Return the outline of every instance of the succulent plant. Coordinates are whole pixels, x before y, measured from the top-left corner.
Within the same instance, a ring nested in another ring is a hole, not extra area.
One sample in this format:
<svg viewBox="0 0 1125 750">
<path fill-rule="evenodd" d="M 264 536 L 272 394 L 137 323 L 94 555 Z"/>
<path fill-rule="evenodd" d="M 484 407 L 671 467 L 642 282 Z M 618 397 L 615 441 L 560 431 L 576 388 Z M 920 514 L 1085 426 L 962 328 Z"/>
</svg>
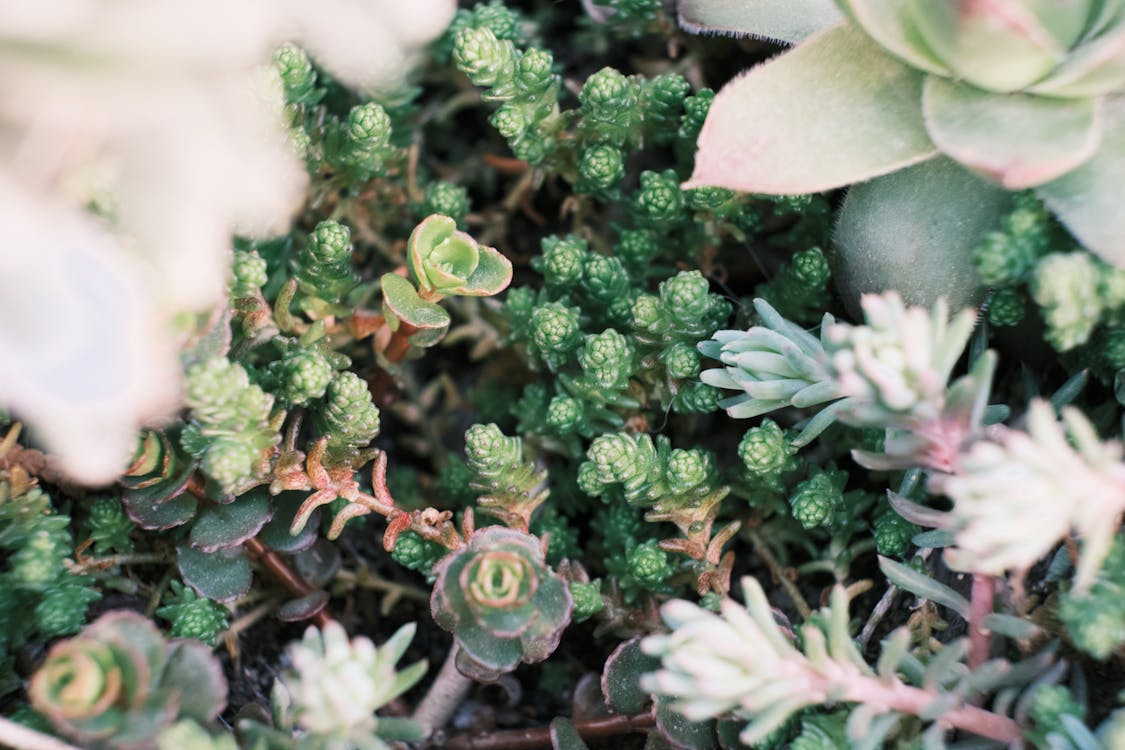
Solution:
<svg viewBox="0 0 1125 750">
<path fill-rule="evenodd" d="M 534 663 L 546 659 L 556 648 L 563 631 L 571 619 L 573 603 L 567 583 L 547 566 L 540 541 L 534 536 L 504 527 L 492 526 L 474 532 L 464 548 L 450 553 L 433 569 L 437 578 L 431 599 L 431 610 L 437 625 L 454 634 L 459 650 L 457 665 L 460 671 L 473 678 L 487 681 L 513 669 L 521 662 Z"/>
<path fill-rule="evenodd" d="M 92 749 L 152 747 L 159 732 L 182 717 L 206 723 L 214 719 L 226 703 L 226 684 L 220 668 L 207 647 L 192 641 L 166 642 L 151 621 L 130 611 L 115 611 L 102 616 L 75 637 L 54 644 L 42 665 L 32 677 L 28 693 L 34 708 L 49 719 L 58 731 Z"/>
<path fill-rule="evenodd" d="M 1125 88 L 1122 42 L 1125 24 L 1120 3 L 1083 1 L 1063 4 L 1031 0 L 931 2 L 908 0 L 818 0 L 732 4 L 719 0 L 685 0 L 680 16 L 691 28 L 735 34 L 757 34 L 799 45 L 735 80 L 717 95 L 699 137 L 699 151 L 689 187 L 715 185 L 756 193 L 799 195 L 867 181 L 846 204 L 840 233 L 851 234 L 866 219 L 847 215 L 877 211 L 870 204 L 899 201 L 899 215 L 878 214 L 877 221 L 892 227 L 878 248 L 841 237 L 842 265 L 892 264 L 935 254 L 962 269 L 982 234 L 997 223 L 1004 204 L 994 185 L 1009 190 L 1032 189 L 1082 243 L 1111 263 L 1125 264 L 1125 216 L 1118 208 L 1118 187 L 1125 172 L 1125 100 L 1115 95 Z M 960 220 L 923 235 L 910 228 L 945 201 L 969 207 Z M 910 188 L 887 174 L 925 163 Z M 942 155 L 985 179 L 972 180 L 942 165 Z M 911 301 L 929 304 L 942 289 L 919 289 Z"/>
<path fill-rule="evenodd" d="M 405 323 L 417 331 L 409 340 L 419 346 L 433 345 L 443 336 L 450 323 L 449 314 L 435 303 L 447 296 L 492 296 L 506 288 L 512 279 L 512 263 L 494 248 L 481 245 L 466 233 L 457 230 L 457 222 L 448 216 L 433 214 L 419 223 L 409 238 L 409 279 L 390 273 L 382 275 L 382 287 L 385 314 L 395 329 Z"/>
<path fill-rule="evenodd" d="M 412 640 L 415 630 L 414 624 L 403 625 L 382 647 L 377 647 L 366 637 L 357 637 L 349 640 L 344 628 L 336 622 L 331 622 L 322 629 L 308 627 L 301 641 L 290 645 L 288 652 L 292 665 L 279 679 L 275 692 L 279 694 L 274 702 L 284 702 L 286 720 L 305 732 L 311 740 L 300 745 L 307 750 L 353 747 L 362 750 L 389 750 L 388 742 L 394 740 L 417 740 L 422 738 L 422 727 L 408 719 L 375 716 L 376 711 L 415 685 L 426 672 L 426 661 L 419 661 L 400 671 L 395 667 Z"/>
</svg>

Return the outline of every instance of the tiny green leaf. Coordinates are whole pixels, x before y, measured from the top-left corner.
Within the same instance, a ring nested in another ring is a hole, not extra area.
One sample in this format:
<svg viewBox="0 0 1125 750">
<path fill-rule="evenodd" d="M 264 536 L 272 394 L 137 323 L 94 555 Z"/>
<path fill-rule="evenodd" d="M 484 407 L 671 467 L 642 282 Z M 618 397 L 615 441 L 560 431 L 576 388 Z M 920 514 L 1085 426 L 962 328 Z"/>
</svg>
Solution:
<svg viewBox="0 0 1125 750">
<path fill-rule="evenodd" d="M 385 306 L 395 319 L 409 324 L 419 329 L 444 329 L 452 322 L 447 312 L 436 304 L 423 300 L 409 280 L 389 272 L 382 277 L 382 289 Z"/>
<path fill-rule="evenodd" d="M 942 605 L 954 611 L 967 620 L 969 612 L 969 602 L 962 596 L 947 586 L 908 566 L 879 555 L 879 562 L 881 570 L 893 584 L 920 597 Z"/>
</svg>

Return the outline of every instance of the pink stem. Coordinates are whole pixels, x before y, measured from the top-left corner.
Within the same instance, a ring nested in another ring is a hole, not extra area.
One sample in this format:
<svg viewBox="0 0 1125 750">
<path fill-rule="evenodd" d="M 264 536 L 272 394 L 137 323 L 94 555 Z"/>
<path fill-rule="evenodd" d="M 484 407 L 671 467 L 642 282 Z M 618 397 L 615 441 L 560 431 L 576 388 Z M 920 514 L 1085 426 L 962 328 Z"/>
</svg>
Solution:
<svg viewBox="0 0 1125 750">
<path fill-rule="evenodd" d="M 981 626 L 984 618 L 993 612 L 994 605 L 995 583 L 994 575 L 974 574 L 972 585 L 969 618 L 969 632 L 970 648 L 968 656 L 968 663 L 971 669 L 977 669 L 988 660 L 990 652 L 990 641 L 989 632 Z"/>
</svg>

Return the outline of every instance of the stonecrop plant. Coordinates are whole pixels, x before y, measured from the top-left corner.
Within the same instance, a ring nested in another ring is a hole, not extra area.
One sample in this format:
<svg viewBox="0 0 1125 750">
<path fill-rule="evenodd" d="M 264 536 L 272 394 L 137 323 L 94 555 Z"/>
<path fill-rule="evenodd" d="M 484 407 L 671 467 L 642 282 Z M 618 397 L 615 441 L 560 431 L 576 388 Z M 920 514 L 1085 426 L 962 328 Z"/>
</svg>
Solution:
<svg viewBox="0 0 1125 750">
<path fill-rule="evenodd" d="M 1125 179 L 1125 0 L 590 0 L 575 4 L 534 0 L 255 0 L 236 4 L 80 0 L 64 4 L 0 3 L 1 212 L 10 231 L 0 257 L 0 690 L 0 745 L 27 750 L 753 750 L 865 748 L 1095 750 L 1125 748 L 1125 281 L 1121 195 Z"/>
</svg>

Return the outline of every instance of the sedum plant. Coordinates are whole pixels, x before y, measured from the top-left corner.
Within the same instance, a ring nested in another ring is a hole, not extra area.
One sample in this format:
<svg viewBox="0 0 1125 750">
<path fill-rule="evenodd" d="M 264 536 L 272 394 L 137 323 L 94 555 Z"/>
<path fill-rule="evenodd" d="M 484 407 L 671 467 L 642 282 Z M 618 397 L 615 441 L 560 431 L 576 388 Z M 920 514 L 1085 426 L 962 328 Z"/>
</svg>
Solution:
<svg viewBox="0 0 1125 750">
<path fill-rule="evenodd" d="M 189 641 L 166 642 L 151 621 L 128 610 L 107 613 L 74 637 L 55 644 L 30 682 L 28 693 L 34 708 L 49 719 L 58 731 L 90 748 L 125 748 L 153 746 L 156 735 L 180 718 L 206 723 L 214 719 L 226 703 L 227 685 L 220 668 L 203 645 Z"/>
<path fill-rule="evenodd" d="M 434 568 L 435 582 L 431 599 L 431 611 L 438 625 L 454 634 L 459 650 L 456 664 L 460 671 L 477 679 L 494 681 L 500 674 L 513 670 L 520 662 L 533 663 L 546 659 L 555 649 L 571 617 L 573 601 L 566 583 L 546 563 L 540 541 L 527 533 L 493 525 L 475 532 L 464 547 L 447 555 Z"/>
<path fill-rule="evenodd" d="M 794 49 L 736 79 L 718 94 L 701 133 L 692 186 L 719 186 L 756 193 L 797 194 L 862 183 L 850 194 L 841 219 L 838 246 L 850 289 L 871 290 L 874 283 L 895 278 L 861 266 L 905 268 L 933 253 L 962 268 L 982 234 L 997 222 L 1004 203 L 993 185 L 1010 190 L 1032 189 L 1085 246 L 1116 266 L 1125 262 L 1121 213 L 1116 208 L 1115 188 L 1125 167 L 1125 112 L 1117 95 L 1125 85 L 1120 46 L 1124 18 L 1119 2 L 1057 3 L 1017 0 L 992 3 L 859 0 L 727 3 L 716 0 L 688 0 L 681 4 L 681 16 L 693 28 L 724 33 L 762 35 L 798 45 Z M 927 209 L 947 203 L 962 208 L 959 222 L 919 231 L 910 224 L 926 221 Z M 930 301 L 939 293 L 964 295 L 966 290 L 905 282 L 916 301 Z M 975 283 L 970 273 L 954 280 L 934 267 L 936 282 Z M 947 160 L 985 179 L 971 179 Z M 898 219 L 879 205 L 897 206 Z"/>
<path fill-rule="evenodd" d="M 376 712 L 416 684 L 427 670 L 426 661 L 419 661 L 400 671 L 395 667 L 414 637 L 415 625 L 402 626 L 383 646 L 377 647 L 366 637 L 349 638 L 342 626 L 333 622 L 321 629 L 308 627 L 302 640 L 289 645 L 288 653 L 292 666 L 280 676 L 274 690 L 273 699 L 280 729 L 300 731 L 296 746 L 303 750 L 330 750 L 347 747 L 359 750 L 388 750 L 392 741 L 422 739 L 422 730 L 417 723 L 405 718 L 376 716 Z M 245 728 L 251 736 L 263 739 L 277 739 L 278 734 L 259 724 L 247 722 Z"/>
</svg>

